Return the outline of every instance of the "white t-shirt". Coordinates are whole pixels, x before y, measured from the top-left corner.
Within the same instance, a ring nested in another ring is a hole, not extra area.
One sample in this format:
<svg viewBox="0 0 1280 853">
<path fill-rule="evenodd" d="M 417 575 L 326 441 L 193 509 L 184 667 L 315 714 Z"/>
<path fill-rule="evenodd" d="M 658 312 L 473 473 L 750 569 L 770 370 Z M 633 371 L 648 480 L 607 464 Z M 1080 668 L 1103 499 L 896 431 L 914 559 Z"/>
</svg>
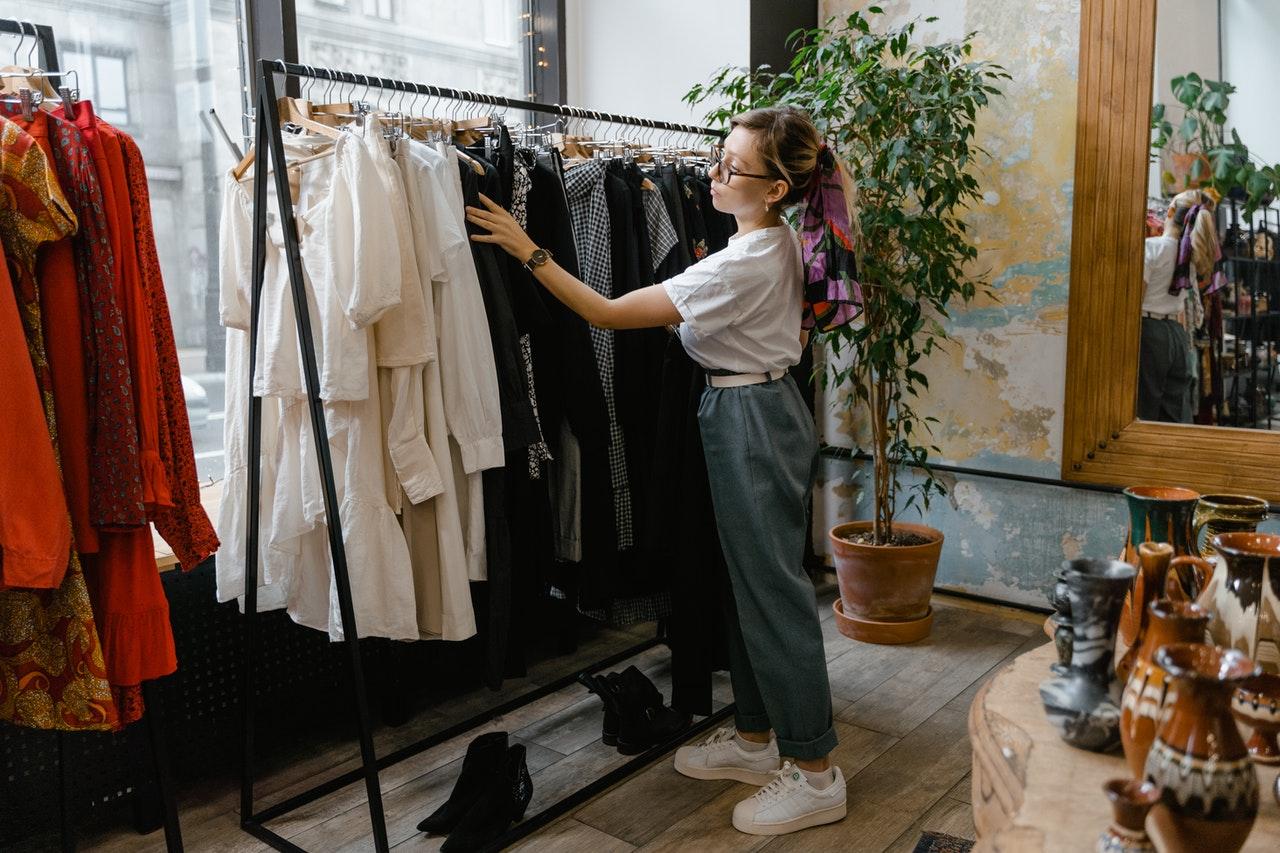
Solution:
<svg viewBox="0 0 1280 853">
<path fill-rule="evenodd" d="M 1144 249 L 1144 276 L 1145 288 L 1141 311 L 1163 314 L 1175 315 L 1183 309 L 1183 293 L 1170 295 L 1169 290 L 1176 266 L 1179 244 L 1177 239 L 1167 236 L 1146 238 Z"/>
<path fill-rule="evenodd" d="M 679 328 L 681 341 L 691 358 L 704 367 L 742 373 L 759 373 L 788 368 L 798 363 L 801 354 L 802 284 L 801 248 L 798 237 L 789 225 L 782 224 L 731 237 L 727 247 L 701 260 L 683 272 L 661 283 L 684 321 Z"/>
</svg>

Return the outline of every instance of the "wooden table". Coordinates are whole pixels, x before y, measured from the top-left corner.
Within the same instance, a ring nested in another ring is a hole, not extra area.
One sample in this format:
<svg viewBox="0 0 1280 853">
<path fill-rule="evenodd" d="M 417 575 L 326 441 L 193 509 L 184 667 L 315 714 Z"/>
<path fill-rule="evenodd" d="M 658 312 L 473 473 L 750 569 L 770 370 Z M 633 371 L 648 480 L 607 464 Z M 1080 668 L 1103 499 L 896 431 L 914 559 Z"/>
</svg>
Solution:
<svg viewBox="0 0 1280 853">
<path fill-rule="evenodd" d="M 1046 721 L 1037 686 L 1049 676 L 1049 665 L 1057 659 L 1052 643 L 1021 656 L 987 683 L 976 696 L 971 707 L 968 726 L 972 745 L 972 799 L 978 850 L 1036 853 L 1054 851 L 1090 851 L 1111 818 L 1111 808 L 1101 788 L 1105 780 L 1129 775 L 1122 754 L 1102 755 L 1070 747 Z M 1280 808 L 1272 794 L 1278 768 L 1258 766 L 1262 807 L 1244 850 L 1271 853 L 1280 852 Z"/>
</svg>

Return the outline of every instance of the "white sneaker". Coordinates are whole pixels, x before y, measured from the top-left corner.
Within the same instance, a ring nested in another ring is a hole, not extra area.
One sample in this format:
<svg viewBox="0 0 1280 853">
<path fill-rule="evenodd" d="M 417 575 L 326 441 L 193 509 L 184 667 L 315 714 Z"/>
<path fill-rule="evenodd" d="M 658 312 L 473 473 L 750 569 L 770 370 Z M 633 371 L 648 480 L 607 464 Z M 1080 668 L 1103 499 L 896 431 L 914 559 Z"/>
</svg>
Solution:
<svg viewBox="0 0 1280 853">
<path fill-rule="evenodd" d="M 726 779 L 759 786 L 768 784 L 778 773 L 780 757 L 776 739 L 771 736 L 768 746 L 763 750 L 749 751 L 740 747 L 735 738 L 735 731 L 731 726 L 718 730 L 697 746 L 682 746 L 676 752 L 674 762 L 675 769 L 683 775 L 700 780 L 715 780 Z"/>
<path fill-rule="evenodd" d="M 774 779 L 753 796 L 738 803 L 733 812 L 733 826 L 739 831 L 754 835 L 782 835 L 806 828 L 839 821 L 846 816 L 846 785 L 840 767 L 833 767 L 834 780 L 826 789 L 819 790 L 813 787 L 800 769 L 788 761 L 777 773 Z"/>
</svg>

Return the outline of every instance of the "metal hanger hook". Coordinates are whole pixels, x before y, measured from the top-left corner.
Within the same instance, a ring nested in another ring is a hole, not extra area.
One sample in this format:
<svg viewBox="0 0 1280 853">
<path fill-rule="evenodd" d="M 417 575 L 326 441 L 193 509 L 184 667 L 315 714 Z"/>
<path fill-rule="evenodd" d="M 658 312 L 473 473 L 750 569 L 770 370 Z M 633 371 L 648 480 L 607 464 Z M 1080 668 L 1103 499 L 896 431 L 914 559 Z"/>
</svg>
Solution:
<svg viewBox="0 0 1280 853">
<path fill-rule="evenodd" d="M 33 57 L 39 45 L 39 35 L 37 26 L 32 22 L 21 22 L 24 29 L 26 25 L 30 25 L 33 37 L 31 46 L 28 51 L 26 67 L 31 68 L 37 67 L 33 61 Z"/>
<path fill-rule="evenodd" d="M 26 22 L 22 21 L 18 21 L 20 31 L 18 40 L 15 45 L 11 65 L 18 66 L 18 53 L 26 38 Z"/>
</svg>

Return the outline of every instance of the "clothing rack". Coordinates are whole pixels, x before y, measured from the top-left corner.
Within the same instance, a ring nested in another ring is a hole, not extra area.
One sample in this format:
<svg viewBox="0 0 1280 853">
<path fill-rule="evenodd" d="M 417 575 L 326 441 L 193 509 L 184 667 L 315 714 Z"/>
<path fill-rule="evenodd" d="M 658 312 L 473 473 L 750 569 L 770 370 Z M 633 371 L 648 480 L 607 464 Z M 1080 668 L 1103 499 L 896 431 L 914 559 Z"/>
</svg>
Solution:
<svg viewBox="0 0 1280 853">
<path fill-rule="evenodd" d="M 134 766 L 136 770 L 150 769 L 155 779 L 154 791 L 136 783 L 132 794 L 133 800 L 134 828 L 140 834 L 148 833 L 163 824 L 167 850 L 171 853 L 181 853 L 183 846 L 167 745 L 163 736 L 163 707 L 158 683 L 150 681 L 142 683 L 143 700 L 147 710 L 143 722 L 144 733 L 132 732 L 132 737 L 145 737 L 146 747 L 137 751 L 144 754 L 149 768 Z M 0 33 L 20 36 L 14 50 L 17 58 L 22 60 L 21 49 L 25 39 L 34 38 L 32 50 L 39 68 L 59 72 L 53 27 L 24 20 L 0 18 Z M 76 850 L 76 833 L 73 812 L 74 784 L 68 771 L 66 733 L 59 730 L 56 734 L 57 751 L 59 814 L 59 848 L 64 853 Z M 51 74 L 48 79 L 57 82 L 61 77 Z"/>
<path fill-rule="evenodd" d="M 327 82 L 333 81 L 533 112 L 722 138 L 725 131 L 552 104 L 548 104 L 274 60 L 259 60 L 256 74 L 257 94 L 253 188 L 253 228 L 249 376 L 249 382 L 256 369 L 261 291 L 264 283 L 267 233 L 268 173 L 273 171 L 315 448 L 321 472 L 329 548 L 354 696 L 361 767 L 320 782 L 287 799 L 259 811 L 254 804 L 254 673 L 257 606 L 261 476 L 261 397 L 249 395 L 249 467 L 245 567 L 245 609 L 243 638 L 241 828 L 277 850 L 299 852 L 303 849 L 269 829 L 265 823 L 362 779 L 365 785 L 375 850 L 381 853 L 390 850 L 379 781 L 379 771 L 576 682 L 572 673 L 380 758 L 376 755 L 330 452 L 304 280 L 300 245 L 289 187 L 277 99 L 276 75 Z M 510 829 L 490 847 L 497 851 L 538 829 L 611 785 L 642 768 L 685 739 L 720 722 L 733 712 L 732 704 L 711 715 L 667 743 L 658 745 Z M 587 666 L 587 673 L 604 669 L 655 646 L 664 638 L 659 635 Z"/>
</svg>

